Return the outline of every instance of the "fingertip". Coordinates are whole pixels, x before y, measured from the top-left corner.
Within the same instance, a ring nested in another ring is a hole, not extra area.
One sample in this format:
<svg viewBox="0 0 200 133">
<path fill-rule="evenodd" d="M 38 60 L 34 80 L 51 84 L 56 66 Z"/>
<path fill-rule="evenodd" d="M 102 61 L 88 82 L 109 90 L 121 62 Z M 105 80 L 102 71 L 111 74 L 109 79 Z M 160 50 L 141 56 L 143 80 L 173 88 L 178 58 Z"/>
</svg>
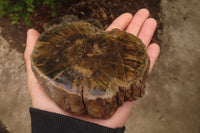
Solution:
<svg viewBox="0 0 200 133">
<path fill-rule="evenodd" d="M 123 14 L 116 18 L 112 23 L 106 30 L 107 31 L 109 31 L 115 28 L 122 30 L 124 30 L 128 25 L 131 21 L 133 17 L 134 16 L 130 13 L 123 13 Z"/>
<path fill-rule="evenodd" d="M 148 9 L 144 8 L 143 8 L 139 10 L 138 11 L 137 13 L 147 16 L 149 16 L 150 13 Z"/>
<path fill-rule="evenodd" d="M 34 29 L 29 29 L 27 32 L 27 33 L 26 48 L 24 54 L 24 58 L 26 62 L 29 62 L 29 59 L 34 46 L 37 40 L 40 35 L 41 34 Z"/>
<path fill-rule="evenodd" d="M 158 43 L 152 43 L 148 46 L 159 47 L 160 47 Z"/>
<path fill-rule="evenodd" d="M 144 44 L 148 47 L 149 44 L 154 34 L 157 24 L 156 20 L 152 18 L 147 18 L 149 19 L 146 19 L 138 35 L 138 38 L 140 38 Z"/>
<path fill-rule="evenodd" d="M 41 35 L 40 34 L 39 32 L 32 28 L 30 29 L 28 29 L 27 34 L 27 36 L 31 36 L 29 35 L 33 34 L 37 36 Z"/>
<path fill-rule="evenodd" d="M 128 18 L 132 18 L 133 16 L 131 13 L 127 12 L 125 13 L 124 13 L 121 15 L 119 16 L 123 16 L 122 15 L 127 17 Z"/>
<path fill-rule="evenodd" d="M 151 44 L 150 44 L 148 48 L 149 48 L 155 52 L 158 53 L 160 52 L 160 47 L 157 43 L 153 43 Z"/>
<path fill-rule="evenodd" d="M 147 9 L 143 8 L 144 9 L 141 9 L 134 14 L 136 15 L 134 15 L 132 20 L 128 27 L 127 27 L 126 31 L 136 36 L 137 36 L 142 27 L 143 24 L 149 16 L 149 11 Z"/>
<path fill-rule="evenodd" d="M 160 52 L 160 47 L 157 43 L 153 43 L 149 45 L 147 49 L 147 52 L 152 59 L 153 57 L 153 60 L 156 60 Z"/>
<path fill-rule="evenodd" d="M 157 25 L 157 21 L 153 18 L 149 18 L 148 17 L 147 22 L 152 24 L 152 25 L 156 27 Z"/>
<path fill-rule="evenodd" d="M 27 34 L 27 39 L 26 46 L 34 44 L 32 43 L 35 42 L 38 38 L 40 35 L 40 33 L 34 29 L 28 29 Z"/>
<path fill-rule="evenodd" d="M 28 29 L 27 31 L 27 35 L 28 35 L 35 29 Z"/>
<path fill-rule="evenodd" d="M 160 47 L 157 43 L 153 43 L 149 45 L 147 49 L 147 52 L 149 56 L 150 60 L 150 69 L 149 73 L 151 71 L 160 53 Z"/>
</svg>

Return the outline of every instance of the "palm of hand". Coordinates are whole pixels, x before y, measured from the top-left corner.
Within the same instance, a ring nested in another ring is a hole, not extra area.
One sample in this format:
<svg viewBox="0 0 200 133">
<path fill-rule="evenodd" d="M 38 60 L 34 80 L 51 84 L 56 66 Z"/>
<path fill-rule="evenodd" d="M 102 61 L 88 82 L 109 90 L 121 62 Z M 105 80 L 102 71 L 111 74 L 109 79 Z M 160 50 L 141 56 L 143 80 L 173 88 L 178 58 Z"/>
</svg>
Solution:
<svg viewBox="0 0 200 133">
<path fill-rule="evenodd" d="M 36 41 L 38 38 L 40 34 L 36 31 L 32 29 L 28 31 L 27 42 L 25 53 L 24 55 L 26 63 L 28 80 L 28 87 L 32 100 L 32 106 L 35 108 L 47 111 L 56 113 L 73 117 L 87 121 L 99 124 L 104 126 L 113 128 L 122 127 L 125 123 L 133 107 L 135 101 L 131 102 L 126 102 L 120 107 L 118 109 L 115 113 L 111 118 L 106 120 L 98 119 L 91 118 L 87 116 L 77 116 L 70 113 L 66 112 L 59 107 L 47 96 L 37 80 L 34 75 L 31 68 L 30 56 Z M 156 60 L 159 53 L 159 47 L 158 45 L 154 43 L 150 45 L 149 44 L 156 28 L 156 22 L 153 18 L 148 18 L 149 14 L 148 10 L 144 9 L 140 9 L 133 17 L 131 14 L 127 13 L 123 14 L 116 19 L 114 21 L 107 29 L 107 31 L 108 31 L 114 28 L 117 28 L 133 34 L 142 40 L 143 42 L 146 46 L 148 55 L 149 55 L 150 59 L 150 72 Z"/>
</svg>

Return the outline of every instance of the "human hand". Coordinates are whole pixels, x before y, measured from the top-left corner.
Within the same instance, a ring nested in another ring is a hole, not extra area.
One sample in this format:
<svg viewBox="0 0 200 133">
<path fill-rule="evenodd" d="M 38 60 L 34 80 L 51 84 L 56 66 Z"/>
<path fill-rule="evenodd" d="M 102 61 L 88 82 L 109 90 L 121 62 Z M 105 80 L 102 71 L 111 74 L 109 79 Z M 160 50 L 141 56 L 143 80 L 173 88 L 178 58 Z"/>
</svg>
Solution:
<svg viewBox="0 0 200 133">
<path fill-rule="evenodd" d="M 113 128 L 122 127 L 125 123 L 134 105 L 135 101 L 130 102 L 126 102 L 120 107 L 117 110 L 111 118 L 106 120 L 100 119 L 95 119 L 88 116 L 87 115 L 77 116 L 71 113 L 67 112 L 63 110 L 54 103 L 46 94 L 36 78 L 31 68 L 31 65 L 30 56 L 32 52 L 33 48 L 36 43 L 37 40 L 40 35 L 36 30 L 32 29 L 29 29 L 27 35 L 27 41 L 26 48 L 24 56 L 26 62 L 28 87 L 32 100 L 32 106 L 35 108 L 43 110 L 73 117 L 101 125 Z M 160 49 L 158 45 L 154 43 L 150 45 L 149 44 L 151 40 L 157 25 L 155 20 L 152 18 L 148 18 L 149 14 L 148 10 L 144 9 L 140 9 L 133 17 L 131 14 L 127 13 L 123 14 L 113 21 L 113 23 L 107 28 L 107 32 L 108 31 L 114 28 L 117 28 L 133 34 L 141 39 L 146 46 L 147 52 L 150 58 L 150 72 L 159 54 Z"/>
</svg>

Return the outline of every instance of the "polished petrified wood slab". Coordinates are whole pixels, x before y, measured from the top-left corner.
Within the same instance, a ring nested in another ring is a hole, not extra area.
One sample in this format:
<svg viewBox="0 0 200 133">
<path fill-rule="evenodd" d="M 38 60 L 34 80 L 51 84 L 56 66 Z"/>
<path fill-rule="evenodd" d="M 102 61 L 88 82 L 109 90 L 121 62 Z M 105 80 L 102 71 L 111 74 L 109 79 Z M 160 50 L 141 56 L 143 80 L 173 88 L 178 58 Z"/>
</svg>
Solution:
<svg viewBox="0 0 200 133">
<path fill-rule="evenodd" d="M 93 117 L 106 119 L 111 117 L 118 107 L 122 105 L 126 101 L 131 101 L 141 97 L 144 93 L 145 80 L 147 76 L 149 67 L 149 58 L 146 52 L 144 44 L 138 38 L 131 34 L 115 29 L 108 32 L 101 30 L 89 23 L 81 21 L 77 21 L 75 22 L 56 27 L 43 33 L 39 38 L 31 56 L 32 68 L 37 78 L 51 99 L 55 100 L 55 103 L 65 110 L 72 112 L 78 115 L 86 113 Z"/>
</svg>

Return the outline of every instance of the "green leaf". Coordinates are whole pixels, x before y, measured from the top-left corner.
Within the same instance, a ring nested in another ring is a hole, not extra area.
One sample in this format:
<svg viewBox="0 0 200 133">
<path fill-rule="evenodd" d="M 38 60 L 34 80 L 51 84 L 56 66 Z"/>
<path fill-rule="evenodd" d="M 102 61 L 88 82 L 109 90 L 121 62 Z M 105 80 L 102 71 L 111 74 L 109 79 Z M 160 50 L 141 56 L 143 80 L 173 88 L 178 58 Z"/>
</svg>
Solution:
<svg viewBox="0 0 200 133">
<path fill-rule="evenodd" d="M 7 13 L 4 12 L 0 12 L 0 17 L 2 17 Z"/>
<path fill-rule="evenodd" d="M 55 17 L 57 13 L 55 9 L 55 4 L 59 4 L 64 3 L 65 0 L 57 1 L 55 3 L 55 0 L 0 0 L 0 17 L 5 16 L 3 15 L 8 15 L 13 22 L 11 23 L 15 24 L 19 24 L 19 19 L 21 23 L 21 21 L 23 21 L 29 26 L 31 26 L 31 21 L 29 19 L 30 14 L 34 11 L 35 7 L 42 6 L 44 4 L 48 5 L 51 9 L 51 16 L 54 17 Z"/>
<path fill-rule="evenodd" d="M 55 17 L 57 13 L 54 9 L 52 12 L 51 10 L 51 16 L 54 17 Z"/>
<path fill-rule="evenodd" d="M 14 20 L 12 23 L 12 25 L 16 25 L 20 23 L 19 22 Z"/>
<path fill-rule="evenodd" d="M 32 7 L 28 7 L 27 10 L 29 12 L 33 12 L 33 8 Z"/>
</svg>

